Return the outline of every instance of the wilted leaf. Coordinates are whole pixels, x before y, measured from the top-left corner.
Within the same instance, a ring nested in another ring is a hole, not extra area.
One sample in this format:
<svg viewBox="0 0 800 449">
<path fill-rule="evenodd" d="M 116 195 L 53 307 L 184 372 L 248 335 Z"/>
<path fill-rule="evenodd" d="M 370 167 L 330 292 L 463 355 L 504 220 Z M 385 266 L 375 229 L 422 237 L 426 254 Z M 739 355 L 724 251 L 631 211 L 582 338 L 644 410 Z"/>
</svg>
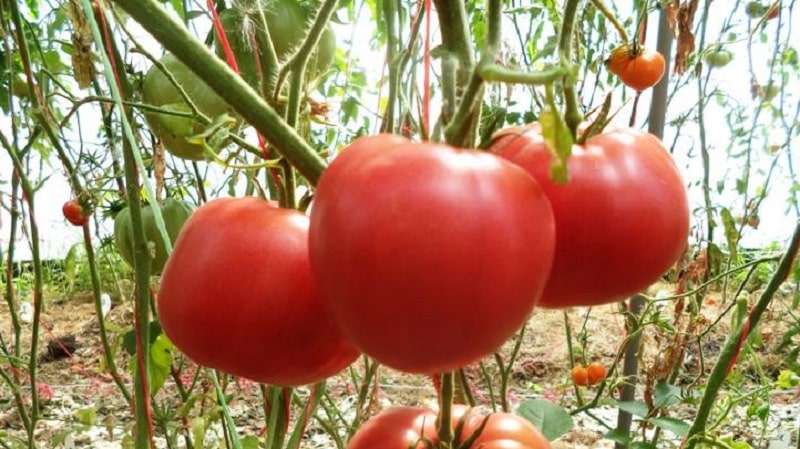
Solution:
<svg viewBox="0 0 800 449">
<path fill-rule="evenodd" d="M 678 9 L 677 22 L 678 33 L 677 34 L 677 46 L 674 69 L 677 74 L 683 74 L 686 70 L 686 66 L 689 55 L 694 51 L 695 45 L 695 37 L 692 31 L 694 19 L 698 4 L 698 0 L 690 0 L 687 2 L 683 2 Z"/>
</svg>

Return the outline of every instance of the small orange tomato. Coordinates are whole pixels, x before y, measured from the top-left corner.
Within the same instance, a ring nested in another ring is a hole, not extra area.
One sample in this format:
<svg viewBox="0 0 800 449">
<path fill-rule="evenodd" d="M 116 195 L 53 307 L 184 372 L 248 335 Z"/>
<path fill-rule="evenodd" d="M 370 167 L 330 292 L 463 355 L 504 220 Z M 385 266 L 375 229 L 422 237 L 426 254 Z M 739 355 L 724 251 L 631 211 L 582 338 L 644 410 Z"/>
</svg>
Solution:
<svg viewBox="0 0 800 449">
<path fill-rule="evenodd" d="M 572 370 L 571 374 L 573 382 L 577 386 L 584 386 L 588 385 L 588 381 L 589 377 L 587 368 L 581 365 L 576 365 Z"/>
<path fill-rule="evenodd" d="M 588 382 L 589 385 L 595 385 L 602 381 L 607 375 L 607 371 L 605 367 L 602 363 L 598 362 L 591 362 L 586 369 L 587 370 Z"/>
<path fill-rule="evenodd" d="M 640 92 L 657 84 L 664 74 L 666 69 L 666 65 L 664 57 L 657 51 L 646 49 L 642 47 L 630 45 L 626 43 L 614 49 L 606 62 L 609 71 L 618 76 L 624 84 Z"/>
</svg>

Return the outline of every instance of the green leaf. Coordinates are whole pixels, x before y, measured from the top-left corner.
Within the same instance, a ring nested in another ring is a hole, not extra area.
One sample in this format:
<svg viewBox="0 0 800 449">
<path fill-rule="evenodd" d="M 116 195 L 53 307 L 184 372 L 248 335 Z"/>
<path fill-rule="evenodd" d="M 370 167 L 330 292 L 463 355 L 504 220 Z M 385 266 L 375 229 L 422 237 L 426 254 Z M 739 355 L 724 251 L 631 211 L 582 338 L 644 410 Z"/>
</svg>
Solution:
<svg viewBox="0 0 800 449">
<path fill-rule="evenodd" d="M 241 439 L 242 447 L 242 449 L 258 449 L 259 447 L 259 439 L 256 437 L 252 435 L 248 435 Z"/>
<path fill-rule="evenodd" d="M 538 399 L 521 402 L 516 412 L 520 416 L 526 419 L 539 429 L 546 438 L 550 441 L 554 440 L 570 431 L 573 427 L 573 421 L 571 416 L 567 410 L 559 405 L 546 400 Z"/>
<path fill-rule="evenodd" d="M 778 386 L 784 389 L 789 389 L 794 387 L 800 384 L 800 376 L 793 372 L 789 370 L 781 370 L 778 377 L 777 382 Z"/>
<path fill-rule="evenodd" d="M 664 417 L 656 417 L 648 420 L 652 423 L 665 430 L 667 430 L 679 436 L 683 437 L 689 432 L 690 424 L 682 420 L 676 418 Z"/>
<path fill-rule="evenodd" d="M 649 411 L 648 406 L 641 400 L 636 401 L 618 401 L 617 406 L 620 410 L 625 411 L 629 413 L 634 416 L 642 418 L 646 418 Z"/>
<path fill-rule="evenodd" d="M 150 381 L 149 388 L 152 394 L 157 393 L 161 388 L 169 375 L 173 357 L 174 347 L 164 334 L 160 334 L 156 339 L 151 346 L 150 355 L 151 362 L 149 367 L 150 375 Z"/>
<path fill-rule="evenodd" d="M 656 386 L 654 390 L 653 403 L 656 408 L 666 408 L 681 402 L 681 391 L 678 387 L 671 385 L 666 382 L 659 382 Z"/>
<path fill-rule="evenodd" d="M 619 429 L 614 429 L 607 432 L 603 437 L 604 438 L 624 446 L 629 446 L 631 441 L 630 432 L 623 431 Z"/>
<path fill-rule="evenodd" d="M 123 347 L 128 353 L 130 355 L 136 354 L 136 341 L 135 330 L 131 329 L 122 336 L 122 343 Z M 149 322 L 150 334 L 150 344 L 152 345 L 160 334 L 163 332 L 160 323 L 156 320 Z"/>
<path fill-rule="evenodd" d="M 97 421 L 97 414 L 96 409 L 92 407 L 75 410 L 73 416 L 79 423 L 87 427 L 95 425 Z"/>
</svg>

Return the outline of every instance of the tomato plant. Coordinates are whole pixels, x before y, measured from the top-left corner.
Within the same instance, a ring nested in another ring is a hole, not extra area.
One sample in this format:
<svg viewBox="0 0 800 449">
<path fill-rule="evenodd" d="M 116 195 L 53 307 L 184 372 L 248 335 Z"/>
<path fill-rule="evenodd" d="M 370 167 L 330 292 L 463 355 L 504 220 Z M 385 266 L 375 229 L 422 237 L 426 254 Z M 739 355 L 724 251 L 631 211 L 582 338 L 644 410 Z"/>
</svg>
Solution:
<svg viewBox="0 0 800 449">
<path fill-rule="evenodd" d="M 142 100 L 147 104 L 158 107 L 164 112 L 145 111 L 144 115 L 151 130 L 162 142 L 166 150 L 178 157 L 190 160 L 205 160 L 205 149 L 201 144 L 190 142 L 187 138 L 201 133 L 205 127 L 199 120 L 185 116 L 193 111 L 164 72 L 154 65 L 144 77 L 142 84 Z M 167 54 L 160 61 L 182 88 L 201 113 L 205 114 L 209 119 L 230 112 L 230 108 L 209 86 L 202 81 L 185 65 L 171 54 Z"/>
<path fill-rule="evenodd" d="M 308 217 L 294 210 L 280 209 L 259 198 L 215 199 L 200 207 L 186 223 L 163 274 L 157 302 L 158 314 L 165 333 L 180 350 L 197 363 L 260 382 L 284 386 L 300 385 L 318 381 L 335 374 L 355 360 L 359 353 L 341 334 L 325 309 L 312 279 L 308 257 Z"/>
<path fill-rule="evenodd" d="M 654 86 L 663 77 L 666 67 L 665 59 L 659 52 L 641 47 L 637 45 L 632 46 L 626 43 L 619 46 L 613 50 L 606 62 L 609 72 L 616 74 L 624 84 L 638 91 Z"/>
<path fill-rule="evenodd" d="M 539 304 L 545 307 L 563 307 L 581 305 L 595 305 L 623 300 L 653 284 L 683 253 L 687 244 L 689 228 L 689 210 L 687 194 L 679 172 L 670 155 L 655 136 L 632 129 L 610 130 L 590 138 L 583 145 L 574 145 L 568 163 L 569 181 L 566 185 L 557 184 L 550 179 L 551 154 L 546 145 L 538 124 L 505 129 L 496 134 L 491 148 L 495 153 L 520 165 L 536 179 L 550 201 L 555 217 L 557 238 L 555 258 L 548 282 Z"/>
<path fill-rule="evenodd" d="M 451 425 L 455 432 L 454 448 L 465 449 L 475 448 L 534 449 L 550 449 L 550 444 L 535 426 L 523 418 L 509 413 L 494 413 L 484 415 L 462 406 L 455 406 Z M 393 407 L 385 410 L 373 417 L 358 430 L 348 444 L 347 449 L 370 449 L 374 448 L 393 449 L 420 449 L 428 447 L 436 447 L 439 441 L 436 428 L 437 414 L 428 409 L 413 407 Z"/>
<path fill-rule="evenodd" d="M 585 386 L 589 384 L 588 377 L 588 372 L 587 368 L 582 365 L 577 365 L 571 370 L 571 375 L 573 382 L 576 386 Z"/>
<path fill-rule="evenodd" d="M 251 85 L 255 87 L 259 85 L 259 63 L 264 61 L 264 50 L 256 44 L 255 32 L 259 28 L 260 15 L 251 8 L 240 8 L 234 7 L 220 12 L 219 17 L 225 31 L 226 37 L 233 51 L 242 77 Z M 311 17 L 305 6 L 295 0 L 277 0 L 270 2 L 268 7 L 263 9 L 264 20 L 275 52 L 279 61 L 285 61 L 305 39 Z M 328 26 L 323 32 L 316 48 L 307 63 L 307 72 L 312 80 L 326 72 L 334 59 L 336 45 L 336 38 L 332 29 Z M 224 59 L 225 55 L 223 47 L 219 39 L 215 39 L 215 48 L 218 55 Z M 254 49 L 258 49 L 259 56 L 257 58 Z"/>
<path fill-rule="evenodd" d="M 596 361 L 590 363 L 586 368 L 587 372 L 588 384 L 591 385 L 595 385 L 604 380 L 607 374 L 607 368 L 601 363 Z"/>
<path fill-rule="evenodd" d="M 78 199 L 73 199 L 64 203 L 62 207 L 62 212 L 66 220 L 75 226 L 82 226 L 89 222 L 91 215 L 91 211 L 84 207 Z"/>
<path fill-rule="evenodd" d="M 544 286 L 551 265 L 554 242 L 554 227 L 551 209 L 537 184 L 516 166 L 490 154 L 431 143 L 413 143 L 399 136 L 380 135 L 356 140 L 338 155 L 321 177 L 311 209 L 310 250 L 312 269 L 335 317 L 345 334 L 364 352 L 387 366 L 409 372 L 430 374 L 465 365 L 492 352 L 526 322 Z"/>
<path fill-rule="evenodd" d="M 143 205 L 141 215 L 142 224 L 148 244 L 151 258 L 151 265 L 150 270 L 151 274 L 159 274 L 163 269 L 168 257 L 166 245 L 158 228 L 150 205 Z M 193 206 L 185 202 L 169 198 L 159 207 L 170 241 L 174 243 L 182 227 L 192 213 Z M 129 209 L 125 208 L 115 217 L 114 226 L 114 240 L 117 248 L 123 259 L 133 268 L 134 263 L 133 225 Z"/>
</svg>

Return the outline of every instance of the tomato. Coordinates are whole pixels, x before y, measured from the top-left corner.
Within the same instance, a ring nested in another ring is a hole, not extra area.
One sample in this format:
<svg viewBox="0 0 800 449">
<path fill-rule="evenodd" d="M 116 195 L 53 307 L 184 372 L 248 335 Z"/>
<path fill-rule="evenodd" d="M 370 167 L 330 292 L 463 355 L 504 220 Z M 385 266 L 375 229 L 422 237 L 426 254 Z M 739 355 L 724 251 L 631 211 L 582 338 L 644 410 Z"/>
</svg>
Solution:
<svg viewBox="0 0 800 449">
<path fill-rule="evenodd" d="M 610 130 L 590 138 L 582 145 L 574 145 L 568 164 L 570 180 L 565 186 L 550 180 L 551 153 L 547 149 L 538 124 L 500 130 L 495 136 L 490 150 L 520 165 L 536 179 L 550 201 L 555 216 L 557 240 L 553 268 L 539 305 L 550 308 L 598 305 L 622 300 L 646 288 L 659 279 L 683 253 L 687 244 L 689 228 L 689 209 L 687 193 L 680 175 L 669 153 L 655 136 L 633 129 Z"/>
<path fill-rule="evenodd" d="M 547 280 L 555 244 L 552 212 L 540 188 L 523 170 L 491 154 L 430 143 L 413 143 L 399 136 L 380 135 L 357 139 L 334 159 L 319 181 L 310 215 L 309 248 L 313 272 L 333 314 L 346 336 L 364 352 L 381 363 L 406 372 L 425 374 L 448 371 L 486 356 L 509 338 L 528 318 Z"/>
<path fill-rule="evenodd" d="M 423 437 L 430 442 L 436 437 L 436 423 L 437 415 L 429 409 L 414 407 L 394 407 L 382 411 L 362 425 L 350 440 L 347 449 L 422 449 L 426 447 L 423 441 Z"/>
<path fill-rule="evenodd" d="M 203 160 L 205 157 L 202 145 L 188 142 L 186 138 L 201 133 L 205 128 L 201 122 L 192 118 L 145 110 L 144 116 L 153 134 L 158 137 L 169 152 L 178 157 L 190 160 Z M 171 54 L 167 54 L 160 61 L 181 86 L 200 112 L 212 119 L 217 116 L 227 113 L 234 115 L 231 108 L 206 84 L 185 65 Z M 144 77 L 142 85 L 143 102 L 166 111 L 177 113 L 191 113 L 191 109 L 177 89 L 160 69 L 154 65 Z"/>
<path fill-rule="evenodd" d="M 81 227 L 87 223 L 91 216 L 91 210 L 86 210 L 82 204 L 75 198 L 64 203 L 62 207 L 62 212 L 66 220 L 72 224 L 72 225 Z"/>
<path fill-rule="evenodd" d="M 421 449 L 427 447 L 436 447 L 438 440 L 436 424 L 437 414 L 428 409 L 412 407 L 395 407 L 384 410 L 365 423 L 355 434 L 348 444 L 347 449 Z M 487 416 L 457 405 L 453 410 L 454 414 L 452 425 L 454 430 L 458 428 L 459 419 L 464 415 L 461 432 L 456 432 L 453 447 L 461 448 L 464 443 L 479 430 L 485 419 L 486 424 L 472 444 L 467 449 L 473 448 L 518 449 L 550 449 L 550 444 L 537 428 L 523 418 L 509 413 L 492 413 Z"/>
<path fill-rule="evenodd" d="M 150 205 L 143 205 L 141 214 L 142 224 L 149 247 L 151 256 L 151 274 L 159 274 L 163 269 L 168 257 L 166 245 L 158 228 Z M 185 202 L 169 198 L 159 207 L 170 241 L 174 244 L 180 230 L 193 211 L 193 206 Z M 114 226 L 114 236 L 116 246 L 121 256 L 130 266 L 134 267 L 133 225 L 129 209 L 125 208 L 115 217 Z"/>
<path fill-rule="evenodd" d="M 280 209 L 259 198 L 217 198 L 198 208 L 183 228 L 163 274 L 157 300 L 158 315 L 165 333 L 177 348 L 197 363 L 263 383 L 285 386 L 295 386 L 319 381 L 337 373 L 355 360 L 359 353 L 340 333 L 323 304 L 312 279 L 308 257 L 308 217 L 294 210 Z"/>
<path fill-rule="evenodd" d="M 599 383 L 604 380 L 607 374 L 607 370 L 603 364 L 595 361 L 590 363 L 587 367 L 588 385 L 595 385 Z"/>
<path fill-rule="evenodd" d="M 571 375 L 573 382 L 576 386 L 585 386 L 589 384 L 588 377 L 588 372 L 587 368 L 581 365 L 577 365 L 571 370 Z"/>
<path fill-rule="evenodd" d="M 277 0 L 270 2 L 263 12 L 270 38 L 279 61 L 286 61 L 303 42 L 309 29 L 309 23 L 313 18 L 297 0 Z M 259 59 L 263 59 L 263 49 L 257 59 L 254 50 L 254 34 L 260 18 L 256 11 L 251 9 L 232 8 L 222 11 L 219 15 L 229 44 L 234 53 L 242 77 L 253 87 L 257 87 L 260 79 L 258 63 Z M 329 26 L 323 31 L 316 49 L 307 62 L 307 72 L 313 80 L 318 77 L 327 70 L 333 61 L 336 47 L 336 36 Z M 219 39 L 215 39 L 216 54 L 225 60 L 224 49 Z"/>
<path fill-rule="evenodd" d="M 664 58 L 659 52 L 639 47 L 633 47 L 628 44 L 623 44 L 613 50 L 610 56 L 606 62 L 609 72 L 617 75 L 624 84 L 638 91 L 641 91 L 655 85 L 664 76 L 666 65 Z"/>
<path fill-rule="evenodd" d="M 705 53 L 705 60 L 709 66 L 716 68 L 724 67 L 731 61 L 733 56 L 731 52 L 723 49 L 716 48 Z"/>
</svg>

